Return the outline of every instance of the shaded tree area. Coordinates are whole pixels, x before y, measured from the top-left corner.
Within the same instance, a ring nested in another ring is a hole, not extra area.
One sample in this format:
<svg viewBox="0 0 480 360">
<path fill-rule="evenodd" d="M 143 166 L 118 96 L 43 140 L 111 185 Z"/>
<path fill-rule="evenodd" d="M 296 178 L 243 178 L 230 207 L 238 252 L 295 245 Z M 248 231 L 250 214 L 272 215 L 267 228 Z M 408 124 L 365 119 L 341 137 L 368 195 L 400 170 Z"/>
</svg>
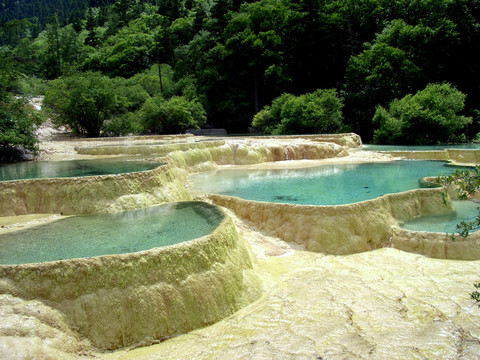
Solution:
<svg viewBox="0 0 480 360">
<path fill-rule="evenodd" d="M 0 23 L 6 23 L 14 20 L 31 19 L 35 19 L 40 25 L 45 26 L 54 12 L 58 14 L 61 24 L 66 25 L 66 24 L 75 22 L 78 17 L 90 7 L 100 7 L 115 3 L 115 0 L 47 0 L 43 1 L 33 0 L 18 0 L 14 1 L 6 0 L 0 0 Z"/>
<path fill-rule="evenodd" d="M 66 77 L 62 77 L 52 82 L 46 93 L 44 101 L 44 105 L 50 109 L 52 119 L 60 124 L 66 124 L 70 126 L 74 132 L 91 137 L 98 137 L 104 123 L 116 110 L 121 111 L 121 108 L 126 105 L 126 98 L 116 95 L 113 82 L 111 79 L 99 73 L 86 72 L 82 74 L 77 74 Z"/>
<path fill-rule="evenodd" d="M 392 144 L 430 145 L 440 143 L 465 141 L 464 128 L 472 122 L 472 118 L 460 115 L 464 107 L 465 95 L 447 83 L 442 84 L 430 84 L 424 89 L 417 92 L 413 95 L 409 94 L 402 98 L 393 100 L 386 109 L 381 106 L 377 108 L 373 119 L 373 123 L 377 129 L 374 132 L 374 141 L 378 143 Z M 429 129 L 428 133 L 422 129 Z"/>
<path fill-rule="evenodd" d="M 475 108 L 480 100 L 480 0 L 339 0 L 335 1 L 279 0 L 242 1 L 236 0 L 105 0 L 76 2 L 74 6 L 67 0 L 32 2 L 24 0 L 19 2 L 45 8 L 45 16 L 34 18 L 28 14 L 28 6 L 16 13 L 14 8 L 3 6 L 2 31 L 0 37 L 3 47 L 8 48 L 22 75 L 28 79 L 54 79 L 97 73 L 122 86 L 114 86 L 112 90 L 119 100 L 123 95 L 128 101 L 123 110 L 116 109 L 104 122 L 98 134 L 114 134 L 128 132 L 150 131 L 133 114 L 148 104 L 167 113 L 168 105 L 194 110 L 197 103 L 206 112 L 206 125 L 225 128 L 230 132 L 246 132 L 251 125 L 254 115 L 269 107 L 274 108 L 276 99 L 286 93 L 304 100 L 321 89 L 334 89 L 342 114 L 339 126 L 326 128 L 322 131 L 350 130 L 359 133 L 365 142 L 371 141 L 381 122 L 372 120 L 378 108 L 388 109 L 390 102 L 416 93 L 430 84 L 447 82 L 466 96 L 460 116 L 473 117 L 473 121 L 462 128 L 463 137 L 450 137 L 472 139 L 479 131 Z M 205 123 L 205 118 L 191 115 L 197 125 Z M 134 100 L 128 87 L 141 89 Z M 315 131 L 301 125 L 296 131 Z M 17 86 L 16 92 L 27 92 L 24 86 Z M 189 124 L 188 116 L 179 121 Z M 290 101 L 291 106 L 298 105 L 296 101 Z M 179 96 L 181 100 L 169 101 Z M 154 131 L 163 131 L 161 126 Z"/>
<path fill-rule="evenodd" d="M 13 96 L 13 87 L 15 83 L 16 72 L 11 54 L 1 49 L 0 50 L 0 162 L 9 162 L 24 158 L 29 154 L 37 154 L 37 140 L 34 135 L 35 125 L 40 122 L 34 111 L 26 105 L 26 100 Z"/>
<path fill-rule="evenodd" d="M 305 134 L 328 133 L 336 133 L 342 130 L 343 122 L 343 118 L 341 110 L 344 105 L 335 90 L 318 90 L 312 93 L 296 96 L 286 93 L 274 100 L 271 107 L 267 106 L 255 115 L 252 123 L 256 128 L 260 129 L 266 134 Z"/>
</svg>

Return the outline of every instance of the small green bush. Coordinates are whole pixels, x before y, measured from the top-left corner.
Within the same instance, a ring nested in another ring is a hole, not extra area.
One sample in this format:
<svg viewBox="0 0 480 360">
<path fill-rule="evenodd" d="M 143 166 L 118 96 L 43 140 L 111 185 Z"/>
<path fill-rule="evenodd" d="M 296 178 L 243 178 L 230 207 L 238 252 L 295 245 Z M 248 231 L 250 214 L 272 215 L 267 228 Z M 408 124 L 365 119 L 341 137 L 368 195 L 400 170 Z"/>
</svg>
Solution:
<svg viewBox="0 0 480 360">
<path fill-rule="evenodd" d="M 0 98 L 0 162 L 10 162 L 18 160 L 27 152 L 31 152 L 35 156 L 38 152 L 37 139 L 34 132 L 36 124 L 39 124 L 40 120 L 37 112 L 27 105 L 27 102 L 23 99 L 15 99 L 12 95 L 4 93 Z"/>
<path fill-rule="evenodd" d="M 48 110 L 52 118 L 56 123 L 69 125 L 75 132 L 91 137 L 99 137 L 105 122 L 111 118 L 115 113 L 123 113 L 128 104 L 128 100 L 124 97 L 116 94 L 114 83 L 111 79 L 97 72 L 86 72 L 63 77 L 53 81 L 47 91 L 44 100 L 44 104 Z"/>
<path fill-rule="evenodd" d="M 183 97 L 173 96 L 170 100 L 166 100 L 159 95 L 148 99 L 140 110 L 140 118 L 145 132 L 160 134 L 172 134 L 183 133 L 188 129 L 196 129 L 206 121 L 206 114 L 202 105 L 195 100 L 189 101 Z"/>
<path fill-rule="evenodd" d="M 336 90 L 331 89 L 329 90 L 318 90 L 312 93 L 296 96 L 287 93 L 282 95 L 273 101 L 271 106 L 267 106 L 257 113 L 253 118 L 252 126 L 259 129 L 266 134 L 303 134 L 326 133 L 336 133 L 342 130 L 343 126 L 343 116 L 341 110 L 343 106 L 342 100 L 338 95 Z"/>
<path fill-rule="evenodd" d="M 17 80 L 16 84 L 17 92 L 25 96 L 30 97 L 36 97 L 44 95 L 48 86 L 47 81 L 33 76 L 29 77 L 25 76 L 20 76 Z"/>
<path fill-rule="evenodd" d="M 103 134 L 107 136 L 118 136 L 133 135 L 138 134 L 142 132 L 143 128 L 140 122 L 138 113 L 127 112 L 127 113 L 116 116 L 105 122 L 104 127 Z"/>
<path fill-rule="evenodd" d="M 464 107 L 465 95 L 449 84 L 445 83 L 442 84 L 430 84 L 424 89 L 413 95 L 410 94 L 400 99 L 393 100 L 389 105 L 388 110 L 379 105 L 372 121 L 375 128 L 373 139 L 375 143 L 388 144 L 409 144 L 424 145 L 453 142 L 460 142 L 466 139 L 464 132 L 467 125 L 472 122 L 472 118 L 460 115 Z"/>
</svg>

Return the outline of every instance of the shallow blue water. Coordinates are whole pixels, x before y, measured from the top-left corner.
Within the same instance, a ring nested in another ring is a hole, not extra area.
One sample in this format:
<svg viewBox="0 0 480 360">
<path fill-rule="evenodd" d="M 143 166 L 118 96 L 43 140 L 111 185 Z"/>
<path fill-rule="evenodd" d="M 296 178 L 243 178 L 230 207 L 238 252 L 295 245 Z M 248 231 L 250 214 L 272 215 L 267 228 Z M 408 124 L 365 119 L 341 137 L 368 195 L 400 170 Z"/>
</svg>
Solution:
<svg viewBox="0 0 480 360">
<path fill-rule="evenodd" d="M 408 230 L 447 233 L 457 233 L 456 225 L 463 221 L 474 221 L 479 212 L 480 203 L 472 201 L 453 201 L 455 212 L 443 215 L 439 215 L 421 216 L 408 221 L 401 224 L 401 227 Z"/>
<path fill-rule="evenodd" d="M 140 171 L 150 170 L 162 164 L 161 163 L 122 158 L 116 158 L 114 159 L 71 160 L 59 161 L 32 161 L 10 164 L 4 164 L 0 165 L 0 181 L 41 178 L 76 177 L 113 174 L 117 174 Z"/>
<path fill-rule="evenodd" d="M 456 168 L 448 165 L 443 162 L 431 161 L 403 160 L 384 163 L 322 165 L 317 167 L 301 169 L 275 170 L 263 170 L 229 169 L 191 175 L 190 179 L 194 190 L 206 193 L 215 193 L 239 197 L 244 199 L 271 202 L 316 205 L 334 205 L 352 203 L 376 198 L 384 194 L 401 192 L 419 187 L 418 180 L 424 177 L 449 174 Z"/>
<path fill-rule="evenodd" d="M 210 233 L 217 227 L 224 217 L 223 213 L 216 207 L 202 202 L 186 202 L 182 203 L 167 204 L 138 210 L 115 213 L 84 216 L 76 216 L 41 225 L 26 229 L 0 235 L 0 264 L 20 264 L 89 257 L 101 255 L 128 253 L 171 245 L 201 237 Z"/>
</svg>

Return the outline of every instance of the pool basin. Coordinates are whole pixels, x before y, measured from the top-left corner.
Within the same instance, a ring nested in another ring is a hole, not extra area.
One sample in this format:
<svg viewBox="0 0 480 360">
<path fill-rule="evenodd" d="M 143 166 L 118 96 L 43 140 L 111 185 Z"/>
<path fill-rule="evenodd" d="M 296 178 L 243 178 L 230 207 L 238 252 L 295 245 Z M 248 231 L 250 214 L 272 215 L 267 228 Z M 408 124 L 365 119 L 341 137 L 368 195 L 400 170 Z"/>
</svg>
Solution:
<svg viewBox="0 0 480 360">
<path fill-rule="evenodd" d="M 433 215 L 424 215 L 413 218 L 401 223 L 401 227 L 404 229 L 414 231 L 422 231 L 449 234 L 458 233 L 456 226 L 463 221 L 473 221 L 479 214 L 480 203 L 475 200 L 454 200 L 452 203 L 454 211 L 445 214 Z"/>
<path fill-rule="evenodd" d="M 147 208 L 116 213 L 78 216 L 74 216 L 58 220 L 50 223 L 8 233 L 0 235 L 0 264 L 16 264 L 35 263 L 96 256 L 137 252 L 154 248 L 172 245 L 204 236 L 212 232 L 223 220 L 224 215 L 218 208 L 202 202 L 183 202 L 165 204 Z"/>
<path fill-rule="evenodd" d="M 150 170 L 166 163 L 146 161 L 140 159 L 126 158 L 105 158 L 103 159 L 75 160 L 49 161 L 32 161 L 0 165 L 0 181 L 6 181 L 27 179 L 48 178 L 77 177 L 127 173 Z"/>
<path fill-rule="evenodd" d="M 373 199 L 383 195 L 401 192 L 419 188 L 419 180 L 425 177 L 450 174 L 456 167 L 448 166 L 446 162 L 436 161 L 424 161 L 402 160 L 398 161 L 379 163 L 351 164 L 329 164 L 311 168 L 279 170 L 264 170 L 230 169 L 194 174 L 188 177 L 192 184 L 192 189 L 201 193 L 213 193 L 223 195 L 239 197 L 248 200 L 305 205 L 338 205 L 358 202 Z"/>
<path fill-rule="evenodd" d="M 187 332 L 213 323 L 229 315 L 261 296 L 260 281 L 253 270 L 252 256 L 247 243 L 239 236 L 231 219 L 224 214 L 222 219 L 210 234 L 173 245 L 130 253 L 36 263 L 12 265 L 0 265 L 0 294 L 9 294 L 26 300 L 37 299 L 62 312 L 68 324 L 98 349 L 111 350 L 129 346 L 157 342 L 164 338 Z M 213 205 L 201 203 L 201 207 L 213 209 Z M 222 211 L 216 208 L 215 213 Z"/>
</svg>

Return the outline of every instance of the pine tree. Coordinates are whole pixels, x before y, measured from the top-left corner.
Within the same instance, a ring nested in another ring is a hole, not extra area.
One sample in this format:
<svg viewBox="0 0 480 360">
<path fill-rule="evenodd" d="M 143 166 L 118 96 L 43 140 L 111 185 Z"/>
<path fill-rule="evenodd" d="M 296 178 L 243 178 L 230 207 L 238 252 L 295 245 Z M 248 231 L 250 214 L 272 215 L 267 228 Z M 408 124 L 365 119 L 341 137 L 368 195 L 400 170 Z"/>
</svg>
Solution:
<svg viewBox="0 0 480 360">
<path fill-rule="evenodd" d="M 88 31 L 87 37 L 85 39 L 85 45 L 96 47 L 98 43 L 98 40 L 96 32 L 97 23 L 92 11 L 92 8 L 89 8 L 87 12 L 86 19 L 85 29 Z"/>
<path fill-rule="evenodd" d="M 60 76 L 62 71 L 61 55 L 60 50 L 60 45 L 59 26 L 58 15 L 55 13 L 51 18 L 50 22 L 47 26 L 47 47 L 44 60 L 44 68 L 45 74 L 47 78 L 52 79 L 56 78 Z"/>
</svg>

